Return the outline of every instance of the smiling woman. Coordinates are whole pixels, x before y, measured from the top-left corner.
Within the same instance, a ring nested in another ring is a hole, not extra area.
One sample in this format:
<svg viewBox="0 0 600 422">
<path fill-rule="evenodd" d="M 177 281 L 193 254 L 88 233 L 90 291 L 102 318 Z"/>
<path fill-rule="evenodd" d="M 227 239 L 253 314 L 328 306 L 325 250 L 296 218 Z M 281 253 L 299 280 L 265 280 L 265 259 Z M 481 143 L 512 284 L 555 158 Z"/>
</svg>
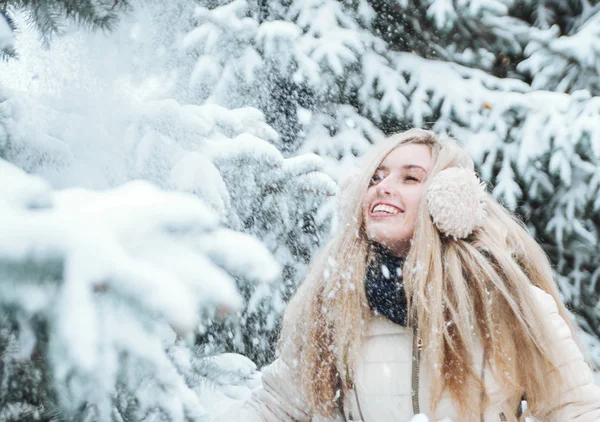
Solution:
<svg viewBox="0 0 600 422">
<path fill-rule="evenodd" d="M 452 140 L 442 140 L 433 132 L 414 129 L 388 138 L 366 157 L 363 171 L 343 184 L 340 230 L 329 240 L 286 310 L 280 342 L 280 357 L 263 369 L 262 386 L 253 393 L 252 399 L 235 413 L 224 416 L 226 421 L 309 421 L 315 416 L 366 422 L 404 421 L 421 412 L 434 421 L 446 418 L 463 422 L 517 421 L 523 416 L 518 410 L 521 399 L 526 394 L 528 414 L 546 422 L 597 422 L 600 418 L 600 388 L 594 385 L 592 374 L 575 340 L 577 333 L 560 298 L 548 259 L 521 223 L 484 190 L 476 176 L 472 158 Z"/>
<path fill-rule="evenodd" d="M 427 146 L 422 144 L 407 144 L 399 146 L 390 152 L 378 167 L 370 182 L 363 202 L 364 208 L 364 221 L 367 237 L 372 241 L 385 246 L 396 256 L 406 256 L 410 248 L 410 241 L 413 235 L 419 204 L 421 198 L 425 180 L 432 165 L 431 149 Z"/>
</svg>

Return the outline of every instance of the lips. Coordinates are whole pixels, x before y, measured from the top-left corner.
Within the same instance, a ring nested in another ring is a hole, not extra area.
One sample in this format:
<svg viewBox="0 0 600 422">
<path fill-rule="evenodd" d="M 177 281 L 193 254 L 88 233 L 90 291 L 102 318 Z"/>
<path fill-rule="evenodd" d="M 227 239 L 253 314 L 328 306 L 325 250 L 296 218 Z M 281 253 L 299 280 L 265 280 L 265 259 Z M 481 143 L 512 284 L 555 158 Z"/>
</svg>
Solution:
<svg viewBox="0 0 600 422">
<path fill-rule="evenodd" d="M 383 202 L 375 202 L 370 211 L 370 217 L 391 217 L 404 212 L 404 210 L 397 206 L 389 203 Z"/>
</svg>

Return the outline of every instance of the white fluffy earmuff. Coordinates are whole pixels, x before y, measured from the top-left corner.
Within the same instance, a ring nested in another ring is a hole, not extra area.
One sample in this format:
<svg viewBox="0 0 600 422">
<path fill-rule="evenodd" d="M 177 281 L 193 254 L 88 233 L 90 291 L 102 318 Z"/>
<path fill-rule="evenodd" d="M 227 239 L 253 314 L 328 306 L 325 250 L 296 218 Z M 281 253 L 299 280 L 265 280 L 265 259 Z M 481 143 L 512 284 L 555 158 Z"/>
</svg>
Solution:
<svg viewBox="0 0 600 422">
<path fill-rule="evenodd" d="M 441 171 L 434 176 L 429 184 L 426 195 L 428 209 L 434 223 L 440 232 L 448 236 L 461 239 L 467 237 L 477 228 L 482 226 L 486 213 L 486 196 L 485 183 L 481 182 L 473 170 L 456 167 L 451 167 Z"/>
</svg>

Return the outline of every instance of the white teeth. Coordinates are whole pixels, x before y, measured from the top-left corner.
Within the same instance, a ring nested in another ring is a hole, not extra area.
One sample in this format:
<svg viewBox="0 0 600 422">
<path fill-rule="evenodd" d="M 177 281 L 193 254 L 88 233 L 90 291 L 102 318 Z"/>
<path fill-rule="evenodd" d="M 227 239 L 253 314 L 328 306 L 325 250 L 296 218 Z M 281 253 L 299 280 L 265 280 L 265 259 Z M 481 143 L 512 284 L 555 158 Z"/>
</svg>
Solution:
<svg viewBox="0 0 600 422">
<path fill-rule="evenodd" d="M 383 212 L 385 213 L 394 215 L 399 213 L 399 210 L 396 208 L 388 205 L 382 204 L 377 204 L 373 209 L 373 213 L 379 212 Z"/>
</svg>

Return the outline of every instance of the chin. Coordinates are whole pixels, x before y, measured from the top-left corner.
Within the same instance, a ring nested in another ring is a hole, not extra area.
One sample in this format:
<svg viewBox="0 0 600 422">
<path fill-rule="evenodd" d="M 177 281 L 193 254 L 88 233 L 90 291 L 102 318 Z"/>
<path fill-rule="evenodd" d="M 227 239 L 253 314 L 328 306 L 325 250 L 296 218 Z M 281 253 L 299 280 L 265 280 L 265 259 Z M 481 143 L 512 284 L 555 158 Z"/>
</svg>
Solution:
<svg viewBox="0 0 600 422">
<path fill-rule="evenodd" d="M 405 250 L 405 245 L 410 243 L 410 239 L 412 238 L 412 233 L 396 232 L 390 233 L 390 229 L 386 230 L 382 227 L 376 227 L 366 231 L 368 240 L 393 251 Z"/>
<path fill-rule="evenodd" d="M 372 233 L 368 235 L 368 239 L 373 242 L 381 245 L 391 249 L 400 244 L 404 241 L 396 238 L 388 233 Z"/>
</svg>

